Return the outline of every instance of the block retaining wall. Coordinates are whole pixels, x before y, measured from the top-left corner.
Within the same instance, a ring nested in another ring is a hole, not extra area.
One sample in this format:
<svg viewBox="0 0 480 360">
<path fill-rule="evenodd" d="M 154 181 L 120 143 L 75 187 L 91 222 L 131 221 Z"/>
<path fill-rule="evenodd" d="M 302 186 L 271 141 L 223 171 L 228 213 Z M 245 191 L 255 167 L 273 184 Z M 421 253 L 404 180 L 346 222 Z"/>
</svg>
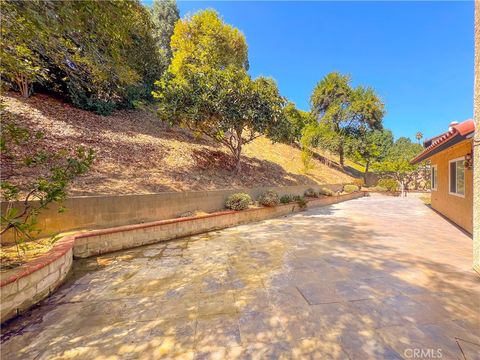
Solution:
<svg viewBox="0 0 480 360">
<path fill-rule="evenodd" d="M 306 189 L 313 188 L 318 191 L 322 187 L 327 187 L 336 192 L 343 189 L 343 184 L 326 184 L 324 185 L 305 185 L 277 187 L 246 188 L 217 190 L 176 192 L 168 192 L 153 194 L 146 194 L 111 196 L 94 196 L 69 198 L 62 204 L 67 211 L 59 213 L 58 208 L 54 203 L 37 217 L 38 228 L 45 229 L 38 235 L 43 237 L 62 232 L 81 230 L 90 230 L 142 223 L 175 218 L 186 212 L 200 210 L 210 213 L 223 210 L 226 198 L 233 193 L 242 192 L 249 193 L 253 200 L 268 190 L 273 190 L 281 196 L 285 194 L 302 195 Z M 1 202 L 1 211 L 5 213 L 8 207 L 16 207 L 20 209 L 24 206 L 23 202 Z M 1 243 L 13 242 L 13 237 L 8 233 L 1 237 Z"/>
</svg>

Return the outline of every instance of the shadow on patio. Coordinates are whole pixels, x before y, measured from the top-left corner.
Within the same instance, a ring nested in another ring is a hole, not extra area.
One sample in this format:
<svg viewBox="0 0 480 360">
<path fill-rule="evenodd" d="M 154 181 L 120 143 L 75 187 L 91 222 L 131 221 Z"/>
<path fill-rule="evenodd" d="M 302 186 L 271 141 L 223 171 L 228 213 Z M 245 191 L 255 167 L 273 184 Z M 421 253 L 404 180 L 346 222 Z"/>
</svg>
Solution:
<svg viewBox="0 0 480 360">
<path fill-rule="evenodd" d="M 125 358 L 145 359 L 174 358 L 272 358 L 391 359 L 412 358 L 415 348 L 450 359 L 477 359 L 480 351 L 479 327 L 480 281 L 470 268 L 471 258 L 468 238 L 421 204 L 410 200 L 365 198 L 285 217 L 107 255 L 77 262 L 72 280 L 40 306 L 13 321 L 3 329 L 2 355 L 9 359 L 58 358 L 106 359 Z"/>
</svg>

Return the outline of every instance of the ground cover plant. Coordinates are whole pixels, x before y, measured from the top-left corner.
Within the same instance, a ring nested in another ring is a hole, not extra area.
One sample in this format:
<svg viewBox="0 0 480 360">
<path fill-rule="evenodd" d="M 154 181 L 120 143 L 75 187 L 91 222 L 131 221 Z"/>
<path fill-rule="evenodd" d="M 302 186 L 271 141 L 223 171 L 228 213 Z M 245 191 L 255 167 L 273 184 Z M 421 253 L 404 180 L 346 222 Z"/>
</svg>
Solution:
<svg viewBox="0 0 480 360">
<path fill-rule="evenodd" d="M 312 197 L 314 198 L 318 197 L 318 193 L 312 188 L 308 188 L 304 193 L 305 197 Z"/>
<path fill-rule="evenodd" d="M 280 199 L 277 193 L 271 190 L 267 191 L 258 198 L 258 202 L 262 205 L 268 207 L 272 207 L 276 206 L 280 203 Z"/>
<path fill-rule="evenodd" d="M 248 208 L 251 203 L 252 205 L 252 200 L 249 194 L 243 193 L 237 193 L 229 196 L 226 201 L 225 205 L 228 209 L 235 210 L 243 210 Z"/>
</svg>

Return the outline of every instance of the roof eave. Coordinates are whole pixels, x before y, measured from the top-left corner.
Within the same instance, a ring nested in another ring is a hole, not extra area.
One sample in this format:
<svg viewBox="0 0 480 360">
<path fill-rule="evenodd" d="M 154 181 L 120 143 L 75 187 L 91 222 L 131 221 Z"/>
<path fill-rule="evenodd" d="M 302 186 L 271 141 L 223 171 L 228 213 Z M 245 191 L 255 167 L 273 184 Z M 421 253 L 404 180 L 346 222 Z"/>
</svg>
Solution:
<svg viewBox="0 0 480 360">
<path fill-rule="evenodd" d="M 411 163 L 413 165 L 425 160 L 451 146 L 455 145 L 461 141 L 469 139 L 471 136 L 469 135 L 473 133 L 473 132 L 463 135 L 461 135 L 458 133 L 443 143 L 427 151 L 425 151 L 421 153 L 416 157 L 410 161 L 410 165 Z"/>
</svg>

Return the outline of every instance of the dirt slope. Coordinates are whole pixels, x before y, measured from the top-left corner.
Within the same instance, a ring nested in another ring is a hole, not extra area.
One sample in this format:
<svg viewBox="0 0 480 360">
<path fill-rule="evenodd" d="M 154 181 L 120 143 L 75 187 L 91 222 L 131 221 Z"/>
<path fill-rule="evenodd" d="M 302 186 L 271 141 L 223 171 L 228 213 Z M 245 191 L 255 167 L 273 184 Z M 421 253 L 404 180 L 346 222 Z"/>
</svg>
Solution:
<svg viewBox="0 0 480 360">
<path fill-rule="evenodd" d="M 351 182 L 352 177 L 314 159 L 314 167 L 307 175 L 302 172 L 301 152 L 294 147 L 282 144 L 272 144 L 268 139 L 260 138 L 245 147 L 242 160 L 243 170 L 238 176 L 230 171 L 231 158 L 227 150 L 210 141 L 196 138 L 187 132 L 179 129 L 168 129 L 159 122 L 153 113 L 145 110 L 118 111 L 110 116 L 101 116 L 75 108 L 70 105 L 46 95 L 37 95 L 25 100 L 12 93 L 6 93 L 1 98 L 7 106 L 7 111 L 18 117 L 24 126 L 36 130 L 42 130 L 50 147 L 57 148 L 67 147 L 71 149 L 81 146 L 95 149 L 97 158 L 92 170 L 74 183 L 71 189 L 71 195 L 117 194 L 148 193 L 159 192 L 277 185 L 278 186 L 323 183 Z M 21 174 L 15 181 L 25 181 L 29 174 Z"/>
</svg>

